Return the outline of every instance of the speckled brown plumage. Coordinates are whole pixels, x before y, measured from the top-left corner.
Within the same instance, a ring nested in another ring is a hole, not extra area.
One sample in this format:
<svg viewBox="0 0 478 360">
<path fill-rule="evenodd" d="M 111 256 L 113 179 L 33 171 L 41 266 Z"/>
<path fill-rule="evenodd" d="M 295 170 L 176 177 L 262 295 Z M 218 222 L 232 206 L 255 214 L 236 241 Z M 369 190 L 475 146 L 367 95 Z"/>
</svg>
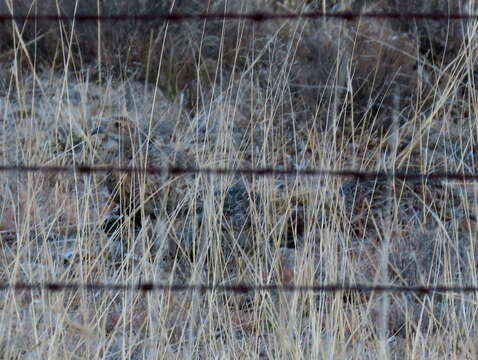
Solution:
<svg viewBox="0 0 478 360">
<path fill-rule="evenodd" d="M 410 224 L 415 221 L 423 223 L 435 222 L 439 219 L 444 223 L 455 216 L 457 211 L 460 207 L 460 198 L 455 196 L 439 181 L 423 183 L 404 182 L 398 180 L 394 182 L 355 179 L 343 183 L 340 190 L 344 203 L 344 214 L 354 233 L 360 236 L 372 233 L 382 233 L 386 216 L 392 216 L 395 222 L 399 224 Z"/>
<path fill-rule="evenodd" d="M 144 134 L 136 123 L 124 116 L 117 116 L 106 120 L 97 130 L 95 134 L 97 138 L 97 155 L 100 162 L 107 165 L 122 166 L 145 166 L 166 167 L 175 166 L 188 167 L 196 165 L 185 149 L 179 147 L 174 144 L 163 144 L 156 134 Z M 131 213 L 135 213 L 142 208 L 146 214 L 158 213 L 162 211 L 174 211 L 189 193 L 190 178 L 186 175 L 177 177 L 136 175 L 113 173 L 107 177 L 108 187 L 117 202 Z"/>
</svg>

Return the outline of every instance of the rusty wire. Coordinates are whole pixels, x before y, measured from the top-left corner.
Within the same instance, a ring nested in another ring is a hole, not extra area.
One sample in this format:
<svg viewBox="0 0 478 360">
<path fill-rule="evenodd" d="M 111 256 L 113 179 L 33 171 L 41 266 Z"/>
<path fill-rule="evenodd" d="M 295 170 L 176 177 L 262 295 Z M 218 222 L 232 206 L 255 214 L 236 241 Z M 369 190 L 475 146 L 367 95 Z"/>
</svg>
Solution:
<svg viewBox="0 0 478 360">
<path fill-rule="evenodd" d="M 149 282 L 143 282 L 135 284 L 119 283 L 109 283 L 91 282 L 87 283 L 65 282 L 22 282 L 14 283 L 0 282 L 0 291 L 22 291 L 45 290 L 50 292 L 83 290 L 88 291 L 112 291 L 116 292 L 127 291 L 156 292 L 180 292 L 184 291 L 205 292 L 212 292 L 242 294 L 253 292 L 272 292 L 276 291 L 285 292 L 302 292 L 325 293 L 353 292 L 358 293 L 414 293 L 418 295 L 426 295 L 434 293 L 457 293 L 468 294 L 478 292 L 478 286 L 458 286 L 452 285 L 448 286 L 444 285 L 422 286 L 369 285 L 361 284 L 344 284 L 302 285 L 258 284 L 254 285 L 248 284 L 164 284 Z"/>
<path fill-rule="evenodd" d="M 257 12 L 246 13 L 228 12 L 184 13 L 140 14 L 127 14 L 127 13 L 107 15 L 81 14 L 72 15 L 56 14 L 38 14 L 28 15 L 6 14 L 0 14 L 0 22 L 13 21 L 22 21 L 56 22 L 63 21 L 88 22 L 116 22 L 131 21 L 150 22 L 155 21 L 166 22 L 176 22 L 206 20 L 244 20 L 256 22 L 262 22 L 276 20 L 320 19 L 322 18 L 337 19 L 349 21 L 361 18 L 382 19 L 394 19 L 433 20 L 437 21 L 456 20 L 460 21 L 467 20 L 474 20 L 478 19 L 478 14 L 461 13 L 419 12 L 365 12 L 343 11 L 333 12 L 311 11 L 312 12 L 288 13 L 279 13 Z"/>
<path fill-rule="evenodd" d="M 467 182 L 478 182 L 478 173 L 439 172 L 421 173 L 403 171 L 387 172 L 383 171 L 371 172 L 357 170 L 353 169 L 335 170 L 316 168 L 305 169 L 265 167 L 261 168 L 208 168 L 186 167 L 163 167 L 159 166 L 137 167 L 126 167 L 83 165 L 70 166 L 50 165 L 7 165 L 0 165 L 0 172 L 20 173 L 77 174 L 81 175 L 100 174 L 118 173 L 151 175 L 174 176 L 193 174 L 200 175 L 221 175 L 266 176 L 270 177 L 281 176 L 319 177 L 321 176 L 330 177 L 353 178 L 361 180 L 390 181 L 395 179 L 410 182 L 436 182 L 440 180 Z"/>
</svg>

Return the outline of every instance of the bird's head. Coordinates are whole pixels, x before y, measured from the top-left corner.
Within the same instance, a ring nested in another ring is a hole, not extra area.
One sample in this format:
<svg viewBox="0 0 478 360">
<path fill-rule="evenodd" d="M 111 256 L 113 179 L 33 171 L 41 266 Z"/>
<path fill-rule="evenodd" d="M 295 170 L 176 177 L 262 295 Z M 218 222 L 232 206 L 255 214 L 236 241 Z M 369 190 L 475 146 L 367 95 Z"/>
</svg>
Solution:
<svg viewBox="0 0 478 360">
<path fill-rule="evenodd" d="M 139 141 L 139 132 L 136 124 L 132 120 L 125 116 L 117 116 L 112 118 L 104 120 L 102 124 L 93 129 L 92 134 L 97 147 L 100 159 L 106 160 L 112 160 L 119 157 L 122 158 L 132 158 L 133 150 Z"/>
</svg>

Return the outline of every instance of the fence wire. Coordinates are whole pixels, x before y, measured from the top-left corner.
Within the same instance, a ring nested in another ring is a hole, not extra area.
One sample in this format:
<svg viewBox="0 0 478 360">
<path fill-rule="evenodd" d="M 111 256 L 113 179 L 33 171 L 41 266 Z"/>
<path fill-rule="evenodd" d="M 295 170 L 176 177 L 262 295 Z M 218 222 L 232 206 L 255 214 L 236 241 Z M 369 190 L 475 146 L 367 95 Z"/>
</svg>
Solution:
<svg viewBox="0 0 478 360">
<path fill-rule="evenodd" d="M 412 293 L 424 295 L 435 293 L 473 293 L 478 292 L 478 286 L 447 286 L 443 285 L 429 286 L 406 286 L 354 284 L 350 285 L 338 284 L 297 286 L 273 284 L 261 285 L 238 284 L 232 285 L 184 284 L 162 284 L 147 282 L 135 284 L 97 283 L 51 282 L 26 283 L 20 282 L 16 283 L 0 282 L 0 291 L 42 290 L 54 292 L 63 291 L 135 291 L 150 292 L 154 291 L 171 292 L 187 291 L 206 292 L 224 292 L 237 294 L 262 291 L 334 293 L 341 292 L 372 293 Z M 262 168 L 238 169 L 224 168 L 220 169 L 208 168 L 191 168 L 171 167 L 167 168 L 151 167 L 144 168 L 101 166 L 80 166 L 0 165 L 0 172 L 13 172 L 26 173 L 30 172 L 55 173 L 77 173 L 85 175 L 97 173 L 106 173 L 117 172 L 133 174 L 160 175 L 178 175 L 191 174 L 214 175 L 225 175 L 234 174 L 239 175 L 275 176 L 279 175 L 350 177 L 367 180 L 390 180 L 397 179 L 405 181 L 430 181 L 442 179 L 464 181 L 478 181 L 478 174 L 465 174 L 444 172 L 428 174 L 418 174 L 403 172 L 388 173 L 384 172 L 364 172 L 353 170 L 340 170 L 308 169 L 310 170 Z"/>
<path fill-rule="evenodd" d="M 330 12 L 315 11 L 311 12 L 289 13 L 279 13 L 257 12 L 248 13 L 226 12 L 190 13 L 143 14 L 126 14 L 101 15 L 87 14 L 65 15 L 59 14 L 55 15 L 51 14 L 18 15 L 14 14 L 0 14 L 0 22 L 14 21 L 18 21 L 22 22 L 27 21 L 50 22 L 68 21 L 83 22 L 118 22 L 129 21 L 150 22 L 154 21 L 165 22 L 176 22 L 210 20 L 244 20 L 256 22 L 262 22 L 276 20 L 325 19 L 323 18 L 351 21 L 361 18 L 382 19 L 432 20 L 439 21 L 458 20 L 458 21 L 478 19 L 478 14 L 462 13 L 433 13 L 429 12 L 425 13 L 417 12 L 356 12 L 350 11 Z"/>
<path fill-rule="evenodd" d="M 170 176 L 175 176 L 191 174 L 204 175 L 220 175 L 265 176 L 269 177 L 284 176 L 317 177 L 326 177 L 355 178 L 361 180 L 388 181 L 397 180 L 409 182 L 424 182 L 433 183 L 442 180 L 465 182 L 478 182 L 478 173 L 438 172 L 426 173 L 420 173 L 403 171 L 387 172 L 383 171 L 373 172 L 369 172 L 351 169 L 339 170 L 333 170 L 316 168 L 306 169 L 265 167 L 261 168 L 208 168 L 186 167 L 158 167 L 154 166 L 144 167 L 123 167 L 84 165 L 70 166 L 19 165 L 0 165 L 0 172 L 21 173 L 72 174 L 86 175 L 93 174 L 103 174 L 116 173 Z"/>
<path fill-rule="evenodd" d="M 478 292 L 478 286 L 456 286 L 452 285 L 418 286 L 371 285 L 359 284 L 339 284 L 313 285 L 301 285 L 259 284 L 254 285 L 248 284 L 229 284 L 224 285 L 218 284 L 162 284 L 150 282 L 143 282 L 135 284 L 107 283 L 92 282 L 88 283 L 62 282 L 39 282 L 33 283 L 19 282 L 17 283 L 0 283 L 0 291 L 24 291 L 45 290 L 50 292 L 69 291 L 104 291 L 123 292 L 128 291 L 151 292 L 214 292 L 224 293 L 243 294 L 254 292 L 292 292 L 335 293 L 345 292 L 362 293 L 414 293 L 418 295 L 427 295 L 435 293 L 457 293 L 468 294 Z"/>
<path fill-rule="evenodd" d="M 40 282 L 29 283 L 25 282 L 9 283 L 0 281 L 0 291 L 29 291 L 42 290 L 51 292 L 68 291 L 108 291 L 173 292 L 191 291 L 198 292 L 214 292 L 240 294 L 255 292 L 297 292 L 330 293 L 350 292 L 359 293 L 414 293 L 420 295 L 426 295 L 434 293 L 453 293 L 470 294 L 478 292 L 478 286 L 457 286 L 453 285 L 415 286 L 373 285 L 356 284 L 298 285 L 262 284 L 257 285 L 245 284 L 220 285 L 216 284 L 163 284 L 148 282 L 133 284 L 110 283 Z M 424 182 L 436 180 L 447 180 L 467 182 L 478 182 L 478 173 L 435 172 L 428 174 L 423 174 L 399 171 L 393 172 L 367 172 L 356 170 L 296 169 L 277 169 L 272 167 L 243 169 L 219 168 L 143 167 L 124 167 L 80 165 L 76 166 L 12 165 L 0 165 L 0 172 L 67 174 L 77 173 L 82 175 L 117 172 L 132 174 L 175 176 L 188 174 L 211 175 L 278 176 L 323 176 L 353 178 L 364 180 L 394 180 Z M 17 21 L 57 22 L 62 21 L 89 22 L 122 22 L 127 21 L 150 22 L 176 22 L 210 20 L 241 20 L 260 22 L 279 20 L 321 19 L 325 18 L 352 21 L 360 18 L 450 21 L 478 20 L 478 14 L 460 13 L 375 12 L 355 12 L 351 11 L 333 12 L 314 11 L 297 13 L 272 13 L 262 12 L 244 13 L 230 12 L 147 14 L 125 14 L 103 15 L 84 14 L 68 15 L 38 14 L 30 15 L 0 14 L 0 22 Z"/>
</svg>

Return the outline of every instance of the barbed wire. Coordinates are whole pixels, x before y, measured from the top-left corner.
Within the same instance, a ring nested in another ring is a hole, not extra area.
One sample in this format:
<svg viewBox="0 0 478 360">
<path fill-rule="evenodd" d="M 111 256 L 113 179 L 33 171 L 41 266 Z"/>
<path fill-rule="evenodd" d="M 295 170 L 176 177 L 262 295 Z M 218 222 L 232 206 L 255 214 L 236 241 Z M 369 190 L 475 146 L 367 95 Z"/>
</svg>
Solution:
<svg viewBox="0 0 478 360">
<path fill-rule="evenodd" d="M 204 20 L 246 20 L 256 22 L 262 22 L 276 20 L 318 19 L 322 18 L 337 19 L 349 21 L 361 18 L 384 19 L 442 20 L 469 20 L 478 19 L 478 14 L 458 13 L 449 13 L 429 12 L 425 13 L 417 12 L 355 12 L 351 11 L 331 12 L 314 11 L 312 12 L 290 13 L 277 13 L 257 12 L 247 13 L 225 12 L 195 13 L 179 13 L 149 14 L 124 14 L 102 15 L 85 14 L 69 15 L 38 14 L 30 15 L 0 14 L 0 22 L 13 21 L 32 21 L 53 22 L 64 21 L 87 22 L 98 22 L 139 21 L 143 22 L 162 21 L 176 22 Z"/>
<path fill-rule="evenodd" d="M 316 168 L 308 169 L 284 168 L 285 169 L 271 167 L 257 168 L 207 168 L 185 167 L 158 167 L 154 166 L 144 167 L 125 167 L 103 166 L 84 165 L 70 166 L 59 166 L 53 165 L 49 166 L 39 165 L 0 165 L 0 172 L 36 173 L 59 174 L 63 173 L 68 174 L 81 174 L 79 175 L 118 173 L 151 175 L 170 176 L 175 176 L 191 174 L 202 175 L 231 175 L 254 176 L 267 176 L 271 177 L 278 176 L 311 176 L 315 177 L 320 176 L 351 178 L 355 178 L 360 180 L 389 181 L 395 179 L 410 182 L 435 182 L 439 180 L 447 180 L 465 182 L 478 182 L 478 173 L 434 172 L 426 174 L 402 171 L 390 172 L 381 171 L 375 172 L 368 172 L 357 170 L 333 170 Z"/>
<path fill-rule="evenodd" d="M 436 293 L 478 293 L 478 286 L 458 286 L 452 285 L 414 286 L 376 285 L 352 284 L 301 285 L 261 284 L 257 285 L 245 284 L 219 285 L 215 284 L 162 284 L 150 282 L 143 282 L 135 284 L 89 282 L 91 283 L 61 282 L 38 282 L 34 283 L 22 282 L 12 283 L 0 282 L 0 291 L 24 291 L 43 290 L 51 292 L 66 291 L 104 291 L 177 292 L 184 291 L 229 293 L 240 294 L 255 292 L 300 292 L 333 293 L 343 292 L 370 293 L 374 292 L 381 293 L 413 293 L 421 295 Z M 389 180 L 394 178 L 409 181 L 417 181 L 442 179 L 468 181 L 478 181 L 478 174 L 443 173 L 421 174 L 402 172 L 389 173 L 383 172 L 364 172 L 352 170 L 295 169 L 253 168 L 247 169 L 215 168 L 191 168 L 171 167 L 167 168 L 153 167 L 133 167 L 89 166 L 84 165 L 74 166 L 11 165 L 10 165 L 0 165 L 0 172 L 32 172 L 55 173 L 75 173 L 83 174 L 119 172 L 133 174 L 166 175 L 200 174 L 207 175 L 225 175 L 232 174 L 265 176 L 284 175 L 352 177 L 367 180 Z"/>
<path fill-rule="evenodd" d="M 120 292 L 124 291 L 157 292 L 180 292 L 184 291 L 195 292 L 213 292 L 243 294 L 253 292 L 305 292 L 328 293 L 346 292 L 367 293 L 375 292 L 380 293 L 413 293 L 421 295 L 425 295 L 435 293 L 474 293 L 478 292 L 478 286 L 456 286 L 452 285 L 418 286 L 374 285 L 354 284 L 301 285 L 259 284 L 260 285 L 240 284 L 221 285 L 219 284 L 164 284 L 149 282 L 143 282 L 135 284 L 115 283 L 104 283 L 94 282 L 86 283 L 64 282 L 38 282 L 32 283 L 24 282 L 10 283 L 0 282 L 0 291 L 5 291 L 9 290 L 18 291 L 24 291 L 43 290 L 51 292 L 84 290 L 85 291 L 109 291 Z"/>
</svg>

